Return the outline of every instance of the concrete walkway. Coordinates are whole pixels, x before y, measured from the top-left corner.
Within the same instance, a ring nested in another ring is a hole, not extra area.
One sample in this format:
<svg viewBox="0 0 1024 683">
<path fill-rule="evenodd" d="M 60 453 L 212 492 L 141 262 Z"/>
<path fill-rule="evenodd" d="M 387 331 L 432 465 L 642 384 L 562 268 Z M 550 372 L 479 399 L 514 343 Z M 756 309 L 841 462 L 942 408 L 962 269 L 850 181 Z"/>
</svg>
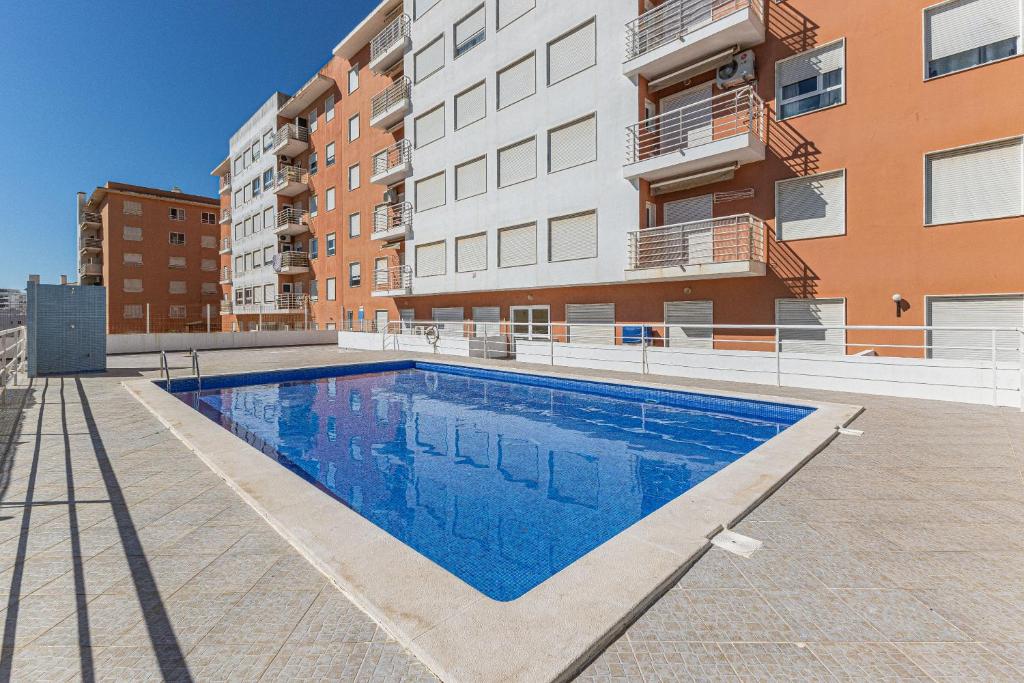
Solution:
<svg viewBox="0 0 1024 683">
<path fill-rule="evenodd" d="M 866 430 L 863 437 L 840 437 L 736 528 L 766 544 L 749 560 L 713 549 L 583 674 L 585 680 L 615 681 L 800 679 L 1022 680 L 1024 672 L 1024 416 L 1009 409 L 658 378 L 666 382 L 858 403 L 868 408 L 854 426 Z M 39 380 L 12 392 L 0 414 L 0 614 L 4 623 L 0 680 L 233 679 L 431 680 L 430 672 L 334 588 L 119 385 L 122 379 L 158 375 L 156 356 L 111 357 L 107 375 Z M 204 352 L 204 373 L 338 363 L 339 351 L 328 347 Z M 344 360 L 383 356 L 352 352 Z M 178 367 L 187 367 L 186 357 L 171 357 Z"/>
</svg>

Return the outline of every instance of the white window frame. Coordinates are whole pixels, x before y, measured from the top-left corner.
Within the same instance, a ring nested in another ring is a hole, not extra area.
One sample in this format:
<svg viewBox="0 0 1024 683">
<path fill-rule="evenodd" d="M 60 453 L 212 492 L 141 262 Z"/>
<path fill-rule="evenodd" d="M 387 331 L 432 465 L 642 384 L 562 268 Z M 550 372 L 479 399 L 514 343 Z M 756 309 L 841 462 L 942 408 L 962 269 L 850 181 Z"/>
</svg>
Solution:
<svg viewBox="0 0 1024 683">
<path fill-rule="evenodd" d="M 922 223 L 925 228 L 960 225 L 971 223 L 1014 218 L 1024 215 L 1020 213 L 996 217 L 947 222 L 928 222 L 928 201 L 929 197 L 928 182 L 928 158 L 934 155 L 962 150 L 1021 139 L 1022 161 L 1022 174 L 1024 174 L 1024 135 L 1015 135 L 1002 138 L 963 145 L 951 148 L 926 152 L 922 157 Z M 1022 206 L 1024 206 L 1024 198 L 1022 198 Z"/>
<path fill-rule="evenodd" d="M 775 222 L 773 234 L 776 241 L 785 243 L 841 237 L 848 234 L 848 217 L 849 211 L 848 178 L 846 167 L 816 173 L 809 175 L 782 179 L 775 182 L 774 189 L 774 208 Z M 843 181 L 844 212 L 842 217 L 843 223 L 843 232 L 815 236 L 783 238 L 780 232 L 780 188 L 787 184 L 810 180 L 816 177 L 830 175 L 841 172 Z"/>
<path fill-rule="evenodd" d="M 927 82 L 965 72 L 1017 58 L 1024 55 L 1024 1 L 1019 10 L 1021 25 L 1017 40 L 1017 53 L 1012 55 L 958 69 L 934 76 L 929 76 L 928 43 L 929 38 L 928 29 L 928 13 L 958 0 L 945 0 L 929 6 L 922 9 L 922 63 L 923 81 Z"/>
<path fill-rule="evenodd" d="M 845 36 L 843 37 L 777 61 L 775 65 L 776 90 L 775 115 L 776 121 L 786 121 L 834 108 L 846 104 L 847 70 Z M 844 58 L 839 89 L 841 96 L 838 102 L 819 108 L 783 117 L 782 112 L 783 105 L 829 92 L 837 89 L 838 87 L 824 88 L 822 83 L 823 75 L 818 75 L 818 86 L 816 90 L 785 100 L 781 97 L 784 86 L 779 79 L 780 66 L 789 61 L 803 57 L 808 52 L 822 51 L 841 42 Z"/>
</svg>

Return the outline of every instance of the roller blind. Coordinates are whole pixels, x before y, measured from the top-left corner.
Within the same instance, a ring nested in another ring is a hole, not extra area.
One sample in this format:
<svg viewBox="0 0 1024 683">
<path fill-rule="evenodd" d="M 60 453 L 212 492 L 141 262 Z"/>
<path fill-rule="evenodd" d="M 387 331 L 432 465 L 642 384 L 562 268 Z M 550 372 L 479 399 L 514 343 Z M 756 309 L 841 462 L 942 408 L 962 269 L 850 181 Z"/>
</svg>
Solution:
<svg viewBox="0 0 1024 683">
<path fill-rule="evenodd" d="M 614 304 L 566 304 L 566 322 L 568 326 L 570 341 L 580 343 L 615 344 L 615 311 Z"/>
<path fill-rule="evenodd" d="M 456 51 L 463 42 L 472 37 L 480 31 L 485 30 L 485 11 L 482 4 L 479 8 L 468 15 L 457 23 L 454 28 Z"/>
<path fill-rule="evenodd" d="M 445 184 L 445 176 L 443 172 L 433 176 L 417 181 L 415 186 L 416 202 L 416 211 L 422 211 L 444 205 L 446 189 Z"/>
<path fill-rule="evenodd" d="M 665 302 L 664 309 L 667 343 L 670 347 L 703 348 L 713 348 L 713 328 L 704 328 L 680 327 L 684 325 L 710 325 L 713 321 L 713 303 L 710 299 L 693 301 Z"/>
<path fill-rule="evenodd" d="M 664 208 L 664 224 L 668 225 L 711 220 L 713 216 L 713 194 L 708 194 L 665 203 Z"/>
<path fill-rule="evenodd" d="M 549 131 L 549 172 L 555 172 L 596 160 L 597 154 L 596 134 L 597 136 L 596 116 L 589 117 Z"/>
<path fill-rule="evenodd" d="M 841 299 L 776 299 L 776 321 L 778 325 L 807 325 L 811 326 L 830 325 L 845 326 L 845 301 Z M 827 330 L 780 330 L 781 347 L 783 352 L 790 353 L 845 354 L 845 329 L 829 329 Z"/>
<path fill-rule="evenodd" d="M 444 137 L 445 132 L 444 117 L 444 106 L 441 105 L 423 114 L 415 119 L 414 123 L 416 148 L 419 148 Z"/>
<path fill-rule="evenodd" d="M 925 15 L 926 59 L 931 61 L 1020 36 L 1021 30 L 1020 0 L 957 0 L 928 10 Z"/>
<path fill-rule="evenodd" d="M 926 222 L 930 224 L 947 223 L 1021 215 L 1024 211 L 1024 162 L 1022 158 L 1022 138 L 1016 138 L 1011 140 L 985 144 L 968 148 L 932 154 L 926 157 Z"/>
<path fill-rule="evenodd" d="M 472 307 L 472 318 L 475 324 L 476 322 L 475 331 L 476 336 L 491 336 L 500 334 L 500 307 L 496 306 L 490 307 Z"/>
<path fill-rule="evenodd" d="M 487 188 L 486 157 L 480 157 L 479 159 L 473 160 L 456 167 L 455 171 L 456 193 L 456 199 L 459 200 L 485 193 Z"/>
<path fill-rule="evenodd" d="M 835 171 L 828 173 L 782 181 L 776 183 L 776 227 L 778 240 L 789 240 L 845 234 L 846 206 L 845 171 Z"/>
<path fill-rule="evenodd" d="M 457 272 L 464 272 L 481 271 L 487 269 L 487 254 L 486 233 L 457 238 L 456 243 L 456 266 Z"/>
<path fill-rule="evenodd" d="M 776 63 L 777 76 L 776 80 L 777 92 L 781 93 L 782 88 L 811 77 L 819 76 L 839 68 L 843 68 L 845 64 L 845 41 L 841 40 L 825 46 L 805 52 Z"/>
<path fill-rule="evenodd" d="M 939 327 L 999 327 L 1018 328 L 1024 326 L 1024 294 L 1003 296 L 928 297 L 927 302 L 928 325 Z M 928 334 L 929 356 L 933 358 L 991 361 L 992 332 L 984 330 L 931 330 Z M 1019 340 L 1019 333 L 1012 331 L 996 332 L 997 360 L 1013 361 L 1019 359 L 1019 352 L 1014 350 Z"/>
<path fill-rule="evenodd" d="M 438 3 L 441 0 L 414 0 L 414 18 L 418 19 L 420 17 Z"/>
<path fill-rule="evenodd" d="M 455 128 L 460 129 L 476 121 L 483 119 L 486 115 L 486 84 L 482 82 L 455 97 Z"/>
<path fill-rule="evenodd" d="M 498 233 L 499 246 L 499 267 L 510 267 L 536 264 L 537 251 L 536 238 L 536 224 L 530 224 L 501 229 Z"/>
<path fill-rule="evenodd" d="M 432 319 L 438 323 L 437 327 L 440 333 L 444 336 L 461 336 L 463 329 L 462 323 L 465 319 L 464 313 L 464 309 L 460 307 L 449 307 L 445 308 L 432 308 Z"/>
<path fill-rule="evenodd" d="M 498 0 L 497 9 L 497 26 L 499 31 L 534 8 L 537 0 Z"/>
<path fill-rule="evenodd" d="M 548 85 L 552 85 L 596 64 L 596 22 L 593 20 L 548 44 Z"/>
<path fill-rule="evenodd" d="M 549 255 L 551 261 L 562 261 L 597 257 L 597 216 L 595 211 L 552 219 L 549 224 Z"/>
<path fill-rule="evenodd" d="M 417 277 L 426 277 L 446 274 L 446 250 L 444 241 L 439 241 L 434 243 L 423 245 L 417 245 L 416 250 L 416 273 Z"/>
<path fill-rule="evenodd" d="M 442 35 L 437 38 L 431 43 L 415 54 L 414 59 L 415 82 L 420 82 L 443 67 L 444 63 L 444 44 Z"/>
<path fill-rule="evenodd" d="M 532 138 L 502 149 L 498 153 L 498 187 L 504 187 L 528 180 L 536 177 L 536 138 Z"/>
<path fill-rule="evenodd" d="M 536 90 L 536 78 L 535 55 L 531 55 L 507 67 L 498 73 L 497 77 L 498 91 L 498 108 L 501 109 L 533 95 Z"/>
</svg>

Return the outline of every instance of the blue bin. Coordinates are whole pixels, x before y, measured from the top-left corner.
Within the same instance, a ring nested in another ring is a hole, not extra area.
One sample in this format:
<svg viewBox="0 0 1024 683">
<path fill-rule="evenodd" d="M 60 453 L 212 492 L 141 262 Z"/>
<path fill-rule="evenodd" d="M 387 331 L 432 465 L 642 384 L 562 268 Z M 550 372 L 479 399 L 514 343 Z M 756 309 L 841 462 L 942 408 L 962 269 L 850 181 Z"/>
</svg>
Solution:
<svg viewBox="0 0 1024 683">
<path fill-rule="evenodd" d="M 623 326 L 622 331 L 622 344 L 639 344 L 641 343 L 650 344 L 653 337 L 653 326 L 631 325 L 633 326 Z"/>
</svg>

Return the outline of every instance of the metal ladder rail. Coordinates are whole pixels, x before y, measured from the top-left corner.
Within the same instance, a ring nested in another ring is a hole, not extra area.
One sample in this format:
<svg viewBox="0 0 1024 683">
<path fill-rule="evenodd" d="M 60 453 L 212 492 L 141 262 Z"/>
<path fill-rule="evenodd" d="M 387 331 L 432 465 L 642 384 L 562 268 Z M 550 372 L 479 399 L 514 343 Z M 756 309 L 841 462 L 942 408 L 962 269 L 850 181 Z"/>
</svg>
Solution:
<svg viewBox="0 0 1024 683">
<path fill-rule="evenodd" d="M 169 368 L 169 364 L 167 358 L 166 350 L 161 350 L 160 353 L 161 373 L 165 380 L 165 388 L 169 394 L 171 392 L 171 377 Z"/>
<path fill-rule="evenodd" d="M 200 371 L 199 356 L 197 350 L 193 349 L 191 351 L 192 369 L 197 382 L 197 393 L 202 391 L 202 379 Z"/>
</svg>

